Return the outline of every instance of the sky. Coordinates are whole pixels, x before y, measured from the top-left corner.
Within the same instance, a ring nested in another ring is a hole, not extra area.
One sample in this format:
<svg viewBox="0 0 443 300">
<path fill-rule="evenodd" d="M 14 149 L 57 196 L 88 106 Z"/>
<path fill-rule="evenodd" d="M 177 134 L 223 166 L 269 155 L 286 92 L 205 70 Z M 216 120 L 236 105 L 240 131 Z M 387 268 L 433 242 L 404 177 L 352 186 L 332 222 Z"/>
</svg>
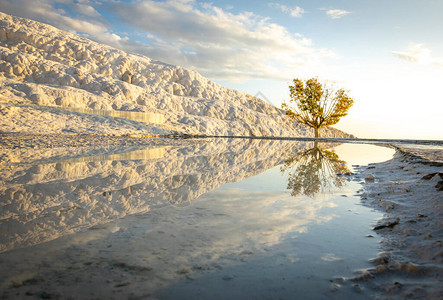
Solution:
<svg viewBox="0 0 443 300">
<path fill-rule="evenodd" d="M 220 1 L 174 0 L 159 1 L 145 0 L 0 0 L 0 11 L 50 24 L 61 29 L 87 36 L 93 40 L 113 46 L 129 52 L 142 54 L 155 59 L 189 68 L 222 85 L 254 95 L 260 92 L 272 104 L 279 107 L 289 100 L 289 86 L 294 78 L 307 79 L 313 77 L 348 91 L 355 102 L 348 115 L 334 127 L 363 138 L 443 139 L 443 6 L 442 0 L 358 0 L 242 1 L 224 0 Z"/>
</svg>

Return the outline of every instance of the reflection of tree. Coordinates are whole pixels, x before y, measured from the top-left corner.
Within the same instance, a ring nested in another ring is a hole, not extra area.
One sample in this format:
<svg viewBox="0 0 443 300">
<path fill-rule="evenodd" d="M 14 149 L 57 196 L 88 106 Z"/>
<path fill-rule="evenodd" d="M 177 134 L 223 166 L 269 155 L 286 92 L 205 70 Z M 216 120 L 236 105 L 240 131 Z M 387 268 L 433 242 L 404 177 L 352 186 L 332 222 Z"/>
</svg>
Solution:
<svg viewBox="0 0 443 300">
<path fill-rule="evenodd" d="M 284 164 L 281 168 L 282 173 L 288 172 L 289 177 L 287 189 L 292 190 L 291 195 L 294 196 L 302 194 L 312 197 L 324 188 L 336 187 L 340 187 L 344 185 L 347 179 L 341 175 L 349 174 L 350 172 L 345 161 L 341 160 L 337 154 L 332 150 L 328 150 L 320 148 L 315 144 L 314 148 L 300 152 L 295 156 L 286 159 Z"/>
</svg>

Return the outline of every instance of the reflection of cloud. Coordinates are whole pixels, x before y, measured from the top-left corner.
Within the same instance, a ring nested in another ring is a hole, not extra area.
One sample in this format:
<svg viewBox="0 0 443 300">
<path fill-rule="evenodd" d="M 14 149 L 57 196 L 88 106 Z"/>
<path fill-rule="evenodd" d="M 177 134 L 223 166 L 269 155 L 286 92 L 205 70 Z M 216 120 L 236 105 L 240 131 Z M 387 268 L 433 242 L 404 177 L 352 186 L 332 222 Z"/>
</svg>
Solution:
<svg viewBox="0 0 443 300">
<path fill-rule="evenodd" d="M 230 253 L 240 253 L 245 250 L 263 252 L 265 247 L 271 247 L 281 243 L 286 239 L 300 235 L 309 231 L 310 225 L 327 222 L 335 217 L 329 213 L 325 214 L 323 208 L 330 207 L 330 198 L 321 198 L 313 199 L 305 197 L 298 197 L 296 201 L 286 193 L 282 192 L 255 192 L 234 188 L 220 190 L 203 196 L 195 202 L 198 207 L 203 208 L 206 213 L 202 212 L 199 223 L 204 224 L 207 231 L 208 238 L 214 249 L 208 248 L 202 250 L 206 252 L 219 251 Z M 213 215 L 207 212 L 217 212 L 218 217 Z M 194 253 L 203 257 L 205 253 Z"/>
<path fill-rule="evenodd" d="M 288 7 L 288 6 L 277 3 L 269 3 L 270 6 L 280 10 L 285 13 L 288 14 L 293 17 L 297 18 L 301 18 L 304 13 L 305 13 L 304 9 L 298 6 L 292 7 Z"/>
<path fill-rule="evenodd" d="M 351 13 L 352 12 L 344 10 L 338 9 L 331 9 L 326 11 L 326 14 L 332 18 L 333 19 L 338 19 L 343 17 Z"/>
<path fill-rule="evenodd" d="M 15 265 L 14 273 L 38 264 L 40 250 L 52 254 L 45 257 L 45 267 L 38 269 L 38 277 L 42 273 L 55 274 L 73 264 L 73 258 L 76 264 L 87 267 L 88 273 L 78 267 L 68 274 L 73 278 L 84 278 L 79 272 L 102 275 L 104 270 L 109 270 L 108 278 L 114 285 L 116 277 L 125 272 L 125 279 L 140 282 L 138 275 L 150 280 L 143 280 L 142 291 L 155 291 L 162 287 L 170 289 L 172 285 L 183 280 L 185 275 L 189 280 L 199 280 L 212 273 L 235 279 L 229 272 L 237 267 L 251 270 L 247 264 L 258 266 L 264 261 L 267 265 L 289 265 L 299 262 L 307 252 L 317 258 L 326 253 L 309 238 L 306 245 L 299 237 L 304 233 L 309 232 L 314 225 L 327 222 L 335 217 L 334 212 L 325 208 L 333 206 L 331 194 L 313 199 L 301 196 L 294 198 L 280 186 L 286 179 L 275 180 L 280 171 L 277 167 L 251 181 L 244 181 L 226 186 L 205 194 L 186 207 L 167 207 L 149 212 L 156 203 L 152 200 L 148 209 L 133 216 L 128 216 L 117 221 L 95 226 L 88 230 L 33 247 L 32 256 L 28 256 L 26 264 L 19 267 L 9 260 L 7 264 Z M 228 144 L 222 139 L 215 148 L 212 143 L 202 142 L 198 150 L 199 155 L 187 148 L 178 148 L 175 156 L 167 160 L 171 149 L 165 148 L 165 158 L 148 161 L 105 161 L 103 166 L 97 162 L 71 164 L 90 168 L 91 175 L 83 182 L 73 182 L 73 189 L 81 194 L 94 193 L 95 187 L 93 179 L 103 174 L 113 180 L 130 170 L 136 170 L 140 184 L 121 192 L 112 191 L 112 195 L 100 196 L 96 202 L 106 203 L 114 201 L 113 197 L 127 196 L 115 219 L 122 216 L 138 198 L 143 204 L 146 196 L 131 198 L 131 194 L 146 184 L 158 184 L 152 191 L 169 183 L 171 178 L 186 174 L 203 175 L 193 186 L 204 186 L 217 182 L 233 181 L 251 176 L 256 172 L 278 163 L 294 151 L 301 151 L 299 144 L 288 142 L 235 140 Z M 86 216 L 76 215 L 87 222 L 96 217 L 113 212 L 113 206 L 98 207 L 99 211 L 91 210 L 81 202 L 73 201 L 70 211 L 84 211 Z M 39 167 L 31 170 L 36 175 L 51 174 L 59 172 L 66 174 L 60 166 L 52 166 L 45 170 Z M 44 231 L 50 231 L 51 213 L 45 209 Z M 68 175 L 64 181 L 59 175 L 55 180 L 59 184 L 48 188 L 56 190 L 70 179 Z M 338 261 L 338 257 L 329 254 L 322 257 L 323 261 Z M 61 213 L 64 223 L 69 223 L 69 210 Z M 262 182 L 268 183 L 257 191 L 256 184 Z M 56 282 L 51 278 L 44 277 L 50 282 Z M 69 228 L 66 224 L 57 229 Z M 323 239 L 323 234 L 313 233 Z M 157 176 L 166 176 L 158 181 Z M 95 272 L 95 268 L 100 268 L 101 272 Z M 10 251 L 14 254 L 20 251 Z"/>
<path fill-rule="evenodd" d="M 322 208 L 328 205 L 329 200 L 301 198 L 296 201 L 285 192 L 260 193 L 241 188 L 226 188 L 214 191 L 203 196 L 192 205 L 182 208 L 166 208 L 129 217 L 66 237 L 33 247 L 33 251 L 25 251 L 26 263 L 17 260 L 16 250 L 6 254 L 5 266 L 14 265 L 12 275 L 23 274 L 31 267 L 40 266 L 42 254 L 45 258 L 44 265 L 31 275 L 37 278 L 43 273 L 49 274 L 45 279 L 49 282 L 56 282 L 53 278 L 68 269 L 70 278 L 94 278 L 97 283 L 102 282 L 101 274 L 107 271 L 107 279 L 114 285 L 124 280 L 131 280 L 135 284 L 142 282 L 136 289 L 146 295 L 163 288 L 172 289 L 174 284 L 181 281 L 186 277 L 190 280 L 199 280 L 213 273 L 220 276 L 219 285 L 224 275 L 230 275 L 231 268 L 239 267 L 248 269 L 249 262 L 253 267 L 256 262 L 271 254 L 276 263 L 285 265 L 294 264 L 301 260 L 299 256 L 309 251 L 303 245 L 298 245 L 296 237 L 307 230 L 311 224 L 330 219 Z M 252 268 L 246 272 L 252 276 L 256 269 Z M 83 268 L 67 268 L 73 265 L 85 266 Z M 316 246 L 310 243 L 307 248 Z M 68 279 L 63 284 L 69 284 Z"/>
<path fill-rule="evenodd" d="M 182 210 L 171 209 L 160 210 L 148 215 L 148 220 L 155 217 L 155 223 L 149 223 L 149 227 L 141 226 L 136 218 L 127 222 L 123 221 L 119 223 L 125 235 L 133 237 L 143 234 L 146 238 L 133 238 L 126 243 L 112 246 L 119 247 L 119 253 L 131 252 L 133 257 L 144 257 L 150 266 L 161 266 L 161 268 L 155 268 L 156 276 L 172 283 L 177 277 L 176 270 L 183 270 L 212 272 L 230 267 L 254 260 L 272 249 L 278 249 L 279 245 L 293 245 L 298 236 L 309 231 L 310 225 L 324 223 L 334 217 L 323 209 L 330 206 L 330 199 L 312 199 L 305 197 L 300 197 L 296 200 L 284 192 L 271 192 L 267 193 L 251 191 L 247 189 L 234 187 L 220 189 L 204 195 L 194 202 L 192 206 L 188 206 Z M 283 264 L 297 263 L 300 259 L 296 250 L 280 257 Z M 149 239 L 144 235 L 147 230 Z M 133 222 L 137 222 L 137 226 L 133 226 Z M 306 250 L 302 249 L 301 254 Z"/>
<path fill-rule="evenodd" d="M 332 253 L 328 253 L 321 257 L 321 260 L 328 262 L 332 262 L 339 261 L 343 260 L 343 258 L 341 258 Z"/>
<path fill-rule="evenodd" d="M 246 192 L 242 190 L 235 189 L 231 190 L 224 190 L 211 194 L 211 209 L 226 217 L 216 218 L 210 216 L 203 222 L 208 230 L 215 231 L 211 233 L 212 241 L 217 248 L 222 248 L 226 251 L 242 251 L 244 246 L 248 245 L 250 249 L 260 249 L 262 252 L 264 247 L 270 247 L 280 243 L 286 234 L 290 233 L 294 235 L 307 232 L 309 223 L 318 221 L 318 212 L 327 202 L 319 201 L 316 204 L 306 200 L 296 201 L 282 193 L 256 193 Z M 207 199 L 203 195 L 202 200 Z M 203 204 L 199 200 L 198 204 Z"/>
</svg>

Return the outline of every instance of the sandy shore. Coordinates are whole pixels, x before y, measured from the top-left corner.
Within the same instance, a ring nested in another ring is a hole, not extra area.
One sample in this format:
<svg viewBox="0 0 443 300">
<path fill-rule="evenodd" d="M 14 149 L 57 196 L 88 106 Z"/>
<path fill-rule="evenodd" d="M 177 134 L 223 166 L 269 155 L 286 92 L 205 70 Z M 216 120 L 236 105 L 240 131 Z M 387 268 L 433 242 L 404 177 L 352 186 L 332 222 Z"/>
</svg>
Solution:
<svg viewBox="0 0 443 300">
<path fill-rule="evenodd" d="M 427 149 L 411 146 L 398 145 L 396 154 L 392 160 L 385 162 L 358 167 L 357 179 L 365 181 L 361 194 L 363 204 L 385 212 L 384 218 L 374 225 L 374 235 L 379 234 L 382 238 L 381 247 L 384 251 L 380 253 L 379 257 L 373 259 L 374 267 L 368 270 L 363 270 L 356 277 L 351 279 L 355 288 L 363 292 L 365 288 L 375 299 L 443 299 L 443 229 L 443 151 L 439 149 Z"/>
</svg>

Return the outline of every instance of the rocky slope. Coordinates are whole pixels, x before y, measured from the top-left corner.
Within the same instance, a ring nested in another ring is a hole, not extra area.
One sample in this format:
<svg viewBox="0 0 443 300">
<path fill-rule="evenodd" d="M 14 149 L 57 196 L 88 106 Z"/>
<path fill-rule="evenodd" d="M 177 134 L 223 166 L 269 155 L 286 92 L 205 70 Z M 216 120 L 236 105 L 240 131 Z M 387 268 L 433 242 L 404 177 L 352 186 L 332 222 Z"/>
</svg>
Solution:
<svg viewBox="0 0 443 300">
<path fill-rule="evenodd" d="M 147 57 L 128 53 L 111 47 L 93 42 L 85 38 L 59 30 L 51 26 L 37 22 L 0 13 L 0 115 L 0 132 L 39 132 L 43 130 L 48 133 L 66 132 L 73 133 L 114 133 L 163 134 L 171 130 L 192 134 L 221 135 L 294 136 L 312 136 L 312 131 L 302 126 L 297 126 L 285 116 L 281 110 L 259 99 L 241 92 L 222 87 L 191 70 L 153 60 Z M 107 116 L 87 116 L 83 113 L 59 110 L 64 107 L 71 107 L 95 110 L 149 113 L 164 115 L 164 125 L 156 125 Z M 322 135 L 328 137 L 348 137 L 349 135 L 331 128 L 323 131 Z"/>
</svg>

